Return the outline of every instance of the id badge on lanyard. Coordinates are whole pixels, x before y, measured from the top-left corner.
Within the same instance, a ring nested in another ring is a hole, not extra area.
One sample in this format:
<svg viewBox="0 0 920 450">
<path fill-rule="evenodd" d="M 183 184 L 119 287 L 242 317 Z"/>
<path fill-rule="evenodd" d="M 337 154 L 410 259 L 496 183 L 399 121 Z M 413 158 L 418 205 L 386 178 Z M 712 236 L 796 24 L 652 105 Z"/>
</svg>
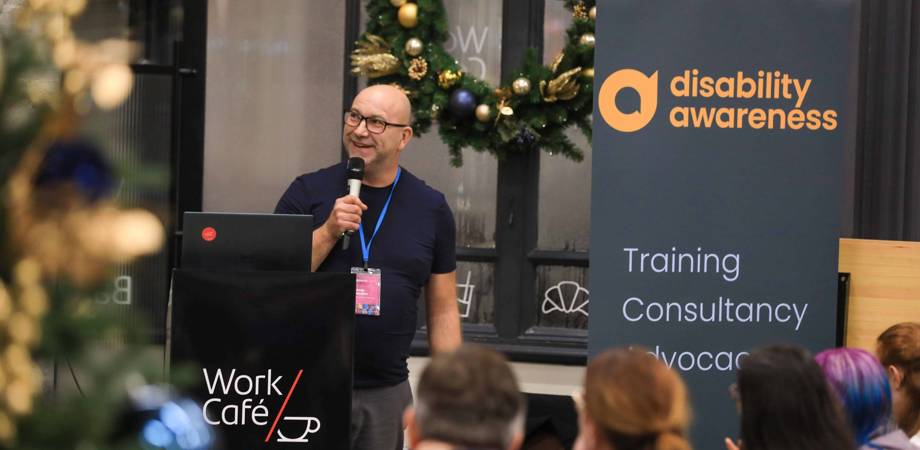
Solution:
<svg viewBox="0 0 920 450">
<path fill-rule="evenodd" d="M 382 286 L 382 274 L 380 269 L 368 267 L 371 246 L 387 213 L 392 197 L 401 174 L 401 168 L 398 168 L 396 176 L 385 203 L 378 218 L 372 235 L 369 241 L 365 242 L 365 236 L 362 223 L 359 227 L 359 231 L 364 267 L 353 267 L 350 272 L 356 276 L 355 309 L 356 315 L 380 316 L 382 312 L 381 298 Z"/>
<path fill-rule="evenodd" d="M 356 315 L 362 315 L 379 316 L 381 312 L 380 306 L 381 292 L 381 273 L 380 269 L 355 267 L 351 269 L 351 274 L 356 275 L 355 312 Z"/>
</svg>

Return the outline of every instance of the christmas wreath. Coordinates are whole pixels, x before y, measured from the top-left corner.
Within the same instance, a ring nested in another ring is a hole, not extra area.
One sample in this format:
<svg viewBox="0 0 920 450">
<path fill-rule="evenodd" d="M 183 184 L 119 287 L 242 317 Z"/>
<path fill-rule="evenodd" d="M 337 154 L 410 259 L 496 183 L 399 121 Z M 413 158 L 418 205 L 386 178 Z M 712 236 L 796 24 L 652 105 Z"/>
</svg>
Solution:
<svg viewBox="0 0 920 450">
<path fill-rule="evenodd" d="M 448 36 L 446 12 L 441 0 L 367 0 L 366 15 L 371 18 L 351 57 L 353 75 L 368 76 L 370 84 L 394 84 L 406 92 L 412 104 L 414 131 L 418 136 L 428 131 L 433 121 L 438 120 L 440 137 L 449 147 L 452 166 L 462 166 L 462 148 L 468 147 L 480 152 L 487 151 L 502 159 L 510 154 L 539 148 L 551 153 L 558 153 L 579 162 L 584 154 L 563 132 L 574 123 L 590 140 L 593 102 L 594 21 L 596 8 L 593 0 L 563 0 L 573 15 L 573 23 L 568 30 L 565 47 L 549 67 L 539 64 L 534 48 L 527 51 L 521 68 L 496 88 L 462 71 L 460 64 L 442 47 Z"/>
</svg>

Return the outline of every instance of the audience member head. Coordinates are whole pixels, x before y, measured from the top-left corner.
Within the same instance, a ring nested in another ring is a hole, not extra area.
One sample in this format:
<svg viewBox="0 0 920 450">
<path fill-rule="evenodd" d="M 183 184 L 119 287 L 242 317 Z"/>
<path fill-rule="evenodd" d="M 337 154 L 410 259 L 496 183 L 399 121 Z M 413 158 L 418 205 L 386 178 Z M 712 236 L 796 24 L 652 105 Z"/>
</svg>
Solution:
<svg viewBox="0 0 920 450">
<path fill-rule="evenodd" d="M 885 368 L 891 385 L 893 406 L 893 415 L 899 427 L 909 435 L 914 435 L 920 432 L 920 323 L 907 322 L 894 325 L 882 333 L 879 337 L 877 343 L 876 353 L 881 363 Z"/>
<path fill-rule="evenodd" d="M 888 431 L 892 413 L 892 403 L 888 377 L 885 370 L 872 354 L 860 349 L 850 348 L 837 348 L 822 351 L 815 358 L 833 389 L 841 400 L 858 445 L 862 445 L 868 442 L 876 435 Z"/>
<path fill-rule="evenodd" d="M 425 443 L 436 443 L 468 448 L 504 450 L 516 450 L 523 442 L 523 428 L 525 409 L 525 401 L 511 368 L 503 356 L 492 350 L 480 346 L 465 344 L 454 351 L 434 356 L 420 377 L 414 406 L 407 410 L 404 418 L 411 448 L 416 448 Z"/>
<path fill-rule="evenodd" d="M 796 449 L 805 450 L 854 449 L 855 445 L 839 402 L 832 393 L 821 369 L 808 352 L 798 347 L 786 346 L 769 346 L 754 351 L 742 361 L 737 377 L 737 391 L 739 396 L 741 415 L 741 440 L 744 450 Z"/>
<path fill-rule="evenodd" d="M 580 414 L 580 433 L 575 446 L 576 450 L 687 450 L 691 448 L 686 438 L 690 414 L 685 386 L 678 375 L 645 350 L 620 348 L 607 351 L 593 359 L 587 367 L 583 393 L 576 396 Z"/>
</svg>

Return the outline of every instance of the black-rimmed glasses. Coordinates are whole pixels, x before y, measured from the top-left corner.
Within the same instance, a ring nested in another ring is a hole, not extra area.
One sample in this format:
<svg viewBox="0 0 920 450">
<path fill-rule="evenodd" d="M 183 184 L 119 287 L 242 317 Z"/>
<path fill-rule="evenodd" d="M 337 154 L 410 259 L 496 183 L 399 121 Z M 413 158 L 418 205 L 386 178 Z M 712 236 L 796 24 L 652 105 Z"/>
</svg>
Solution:
<svg viewBox="0 0 920 450">
<path fill-rule="evenodd" d="M 398 127 L 408 127 L 409 125 L 388 122 L 380 118 L 374 117 L 366 117 L 354 111 L 345 111 L 344 116 L 344 123 L 349 126 L 357 128 L 363 120 L 366 125 L 366 129 L 371 133 L 380 134 L 386 131 L 387 126 Z"/>
</svg>

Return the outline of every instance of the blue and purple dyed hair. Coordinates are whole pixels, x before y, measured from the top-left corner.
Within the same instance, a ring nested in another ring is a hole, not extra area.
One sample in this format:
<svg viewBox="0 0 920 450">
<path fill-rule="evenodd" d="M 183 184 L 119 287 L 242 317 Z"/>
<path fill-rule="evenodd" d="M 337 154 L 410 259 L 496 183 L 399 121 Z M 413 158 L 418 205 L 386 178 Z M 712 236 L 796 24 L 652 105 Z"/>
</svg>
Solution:
<svg viewBox="0 0 920 450">
<path fill-rule="evenodd" d="M 822 352 L 814 357 L 822 369 L 830 385 L 842 401 L 845 411 L 853 430 L 858 445 L 863 445 L 873 437 L 873 433 L 890 423 L 892 411 L 892 402 L 889 381 L 885 370 L 872 354 L 861 349 L 849 348 L 834 348 Z"/>
</svg>

